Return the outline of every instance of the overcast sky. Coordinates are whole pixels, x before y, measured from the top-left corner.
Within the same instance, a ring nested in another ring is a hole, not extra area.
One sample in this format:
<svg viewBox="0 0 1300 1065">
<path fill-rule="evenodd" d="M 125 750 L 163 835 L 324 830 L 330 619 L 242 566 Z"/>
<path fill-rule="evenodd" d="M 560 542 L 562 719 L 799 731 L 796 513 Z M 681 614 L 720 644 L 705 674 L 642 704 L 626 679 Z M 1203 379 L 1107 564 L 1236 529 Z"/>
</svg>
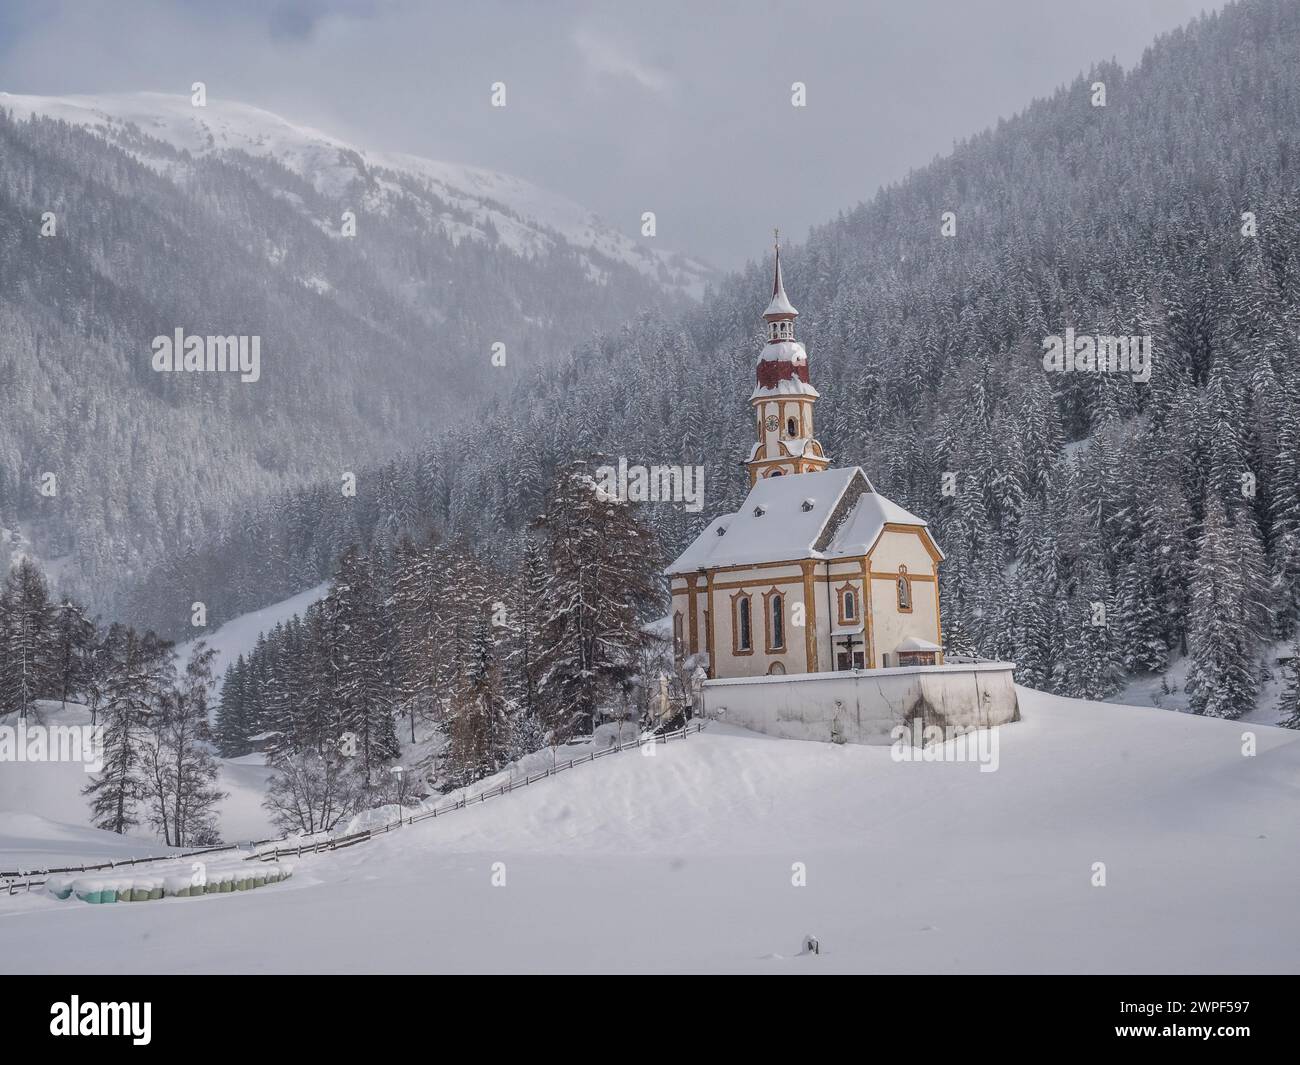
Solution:
<svg viewBox="0 0 1300 1065">
<path fill-rule="evenodd" d="M 351 140 L 365 148 L 403 151 L 515 173 L 585 204 L 628 233 L 637 234 L 642 211 L 656 211 L 661 241 L 729 268 L 764 254 L 774 224 L 795 238 L 966 137 L 1016 112 L 1102 58 L 1132 65 L 1154 37 L 1218 5 L 1212 0 L 836 0 L 714 2 L 710 0 L 611 0 L 607 3 L 384 0 L 110 0 L 100 3 L 51 0 L 0 0 L 0 91 L 50 94 L 143 90 L 188 93 L 191 82 Z M 507 84 L 507 108 L 490 108 L 490 85 Z M 807 108 L 791 107 L 791 82 L 807 84 Z"/>
</svg>

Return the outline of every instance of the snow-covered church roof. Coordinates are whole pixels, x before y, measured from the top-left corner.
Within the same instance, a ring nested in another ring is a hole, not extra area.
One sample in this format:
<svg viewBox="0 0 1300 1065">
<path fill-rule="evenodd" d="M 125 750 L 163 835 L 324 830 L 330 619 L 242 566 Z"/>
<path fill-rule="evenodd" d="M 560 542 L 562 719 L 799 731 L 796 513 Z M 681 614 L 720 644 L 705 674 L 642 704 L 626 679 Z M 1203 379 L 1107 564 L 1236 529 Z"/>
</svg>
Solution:
<svg viewBox="0 0 1300 1065">
<path fill-rule="evenodd" d="M 860 468 L 852 467 L 761 479 L 753 487 L 738 512 L 714 519 L 664 572 L 677 574 L 728 566 L 808 559 L 822 560 L 865 555 L 888 523 L 925 527 L 928 523 L 877 492 Z"/>
</svg>

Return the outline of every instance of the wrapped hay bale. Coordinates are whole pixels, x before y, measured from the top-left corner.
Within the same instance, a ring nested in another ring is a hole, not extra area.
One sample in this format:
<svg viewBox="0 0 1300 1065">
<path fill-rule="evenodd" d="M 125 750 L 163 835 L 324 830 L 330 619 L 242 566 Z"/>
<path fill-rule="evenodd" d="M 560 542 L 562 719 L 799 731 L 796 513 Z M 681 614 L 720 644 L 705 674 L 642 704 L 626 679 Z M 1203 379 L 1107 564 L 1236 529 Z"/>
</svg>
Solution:
<svg viewBox="0 0 1300 1065">
<path fill-rule="evenodd" d="M 62 900 L 66 899 L 71 895 L 74 883 L 74 878 L 64 875 L 54 875 L 46 879 L 45 888 L 47 894 Z"/>
<path fill-rule="evenodd" d="M 184 875 L 171 875 L 164 878 L 162 882 L 162 891 L 164 896 L 171 897 L 191 897 L 191 877 Z M 202 893 L 202 887 L 195 887 L 195 893 Z"/>
<path fill-rule="evenodd" d="M 91 877 L 77 878 L 73 883 L 72 889 L 78 899 L 88 903 L 97 904 L 101 902 L 101 895 L 105 889 L 103 879 Z"/>
<path fill-rule="evenodd" d="M 135 878 L 129 882 L 129 901 L 136 902 L 145 901 L 149 900 L 152 885 L 152 881 L 147 878 Z"/>
</svg>

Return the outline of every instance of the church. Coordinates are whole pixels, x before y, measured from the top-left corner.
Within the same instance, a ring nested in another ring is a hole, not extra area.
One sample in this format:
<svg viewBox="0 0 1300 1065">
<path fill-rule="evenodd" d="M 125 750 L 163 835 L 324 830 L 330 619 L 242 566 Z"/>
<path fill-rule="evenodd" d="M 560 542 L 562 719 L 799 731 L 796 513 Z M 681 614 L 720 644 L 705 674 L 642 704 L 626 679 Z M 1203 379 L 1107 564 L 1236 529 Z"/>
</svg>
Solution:
<svg viewBox="0 0 1300 1065">
<path fill-rule="evenodd" d="M 738 511 L 715 518 L 665 571 L 671 583 L 673 640 L 679 666 L 705 668 L 710 680 L 943 664 L 939 601 L 939 566 L 944 556 L 923 520 L 878 493 L 860 467 L 833 468 L 814 432 L 814 405 L 820 394 L 810 382 L 806 350 L 795 338 L 797 311 L 785 293 L 778 242 L 771 299 L 764 315 L 767 338 L 757 360 L 756 384 L 750 398 L 756 440 L 746 460 L 751 490 Z"/>
</svg>

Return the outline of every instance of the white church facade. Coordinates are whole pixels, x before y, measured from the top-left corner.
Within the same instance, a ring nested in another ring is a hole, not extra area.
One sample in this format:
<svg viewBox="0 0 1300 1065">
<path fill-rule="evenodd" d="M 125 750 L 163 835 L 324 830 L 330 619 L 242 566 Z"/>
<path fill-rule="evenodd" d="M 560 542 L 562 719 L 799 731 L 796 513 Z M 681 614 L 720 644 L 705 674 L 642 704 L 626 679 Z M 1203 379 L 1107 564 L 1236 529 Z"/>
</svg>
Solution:
<svg viewBox="0 0 1300 1065">
<path fill-rule="evenodd" d="M 764 314 L 768 336 L 757 363 L 757 381 L 751 397 L 756 439 L 746 461 L 752 488 L 738 511 L 715 518 L 665 571 L 671 582 L 674 650 L 681 665 L 702 666 L 713 680 L 943 665 L 938 570 L 944 556 L 924 520 L 878 493 L 860 467 L 833 468 L 814 431 L 814 406 L 819 394 L 810 382 L 806 350 L 795 338 L 796 311 L 785 293 L 778 244 L 771 300 Z"/>
</svg>

